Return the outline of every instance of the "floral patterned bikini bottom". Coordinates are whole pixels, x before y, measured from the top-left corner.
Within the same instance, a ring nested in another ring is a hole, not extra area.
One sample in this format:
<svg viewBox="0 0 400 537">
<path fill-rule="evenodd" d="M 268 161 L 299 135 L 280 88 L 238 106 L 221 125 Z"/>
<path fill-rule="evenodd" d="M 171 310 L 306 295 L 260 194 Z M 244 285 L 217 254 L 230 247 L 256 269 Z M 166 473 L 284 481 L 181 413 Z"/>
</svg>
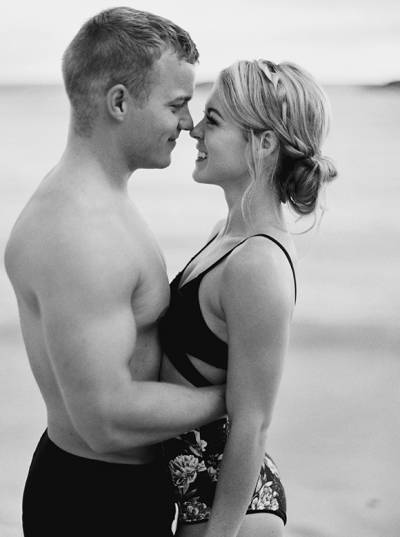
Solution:
<svg viewBox="0 0 400 537">
<path fill-rule="evenodd" d="M 209 519 L 225 445 L 229 430 L 229 422 L 227 417 L 219 420 L 195 430 L 191 431 L 164 443 L 163 448 L 170 471 L 175 493 L 175 499 L 179 507 L 179 523 L 193 523 L 204 522 Z M 285 493 L 275 463 L 266 453 L 248 509 L 247 514 L 263 512 L 276 514 L 286 525 L 286 504 Z"/>
</svg>

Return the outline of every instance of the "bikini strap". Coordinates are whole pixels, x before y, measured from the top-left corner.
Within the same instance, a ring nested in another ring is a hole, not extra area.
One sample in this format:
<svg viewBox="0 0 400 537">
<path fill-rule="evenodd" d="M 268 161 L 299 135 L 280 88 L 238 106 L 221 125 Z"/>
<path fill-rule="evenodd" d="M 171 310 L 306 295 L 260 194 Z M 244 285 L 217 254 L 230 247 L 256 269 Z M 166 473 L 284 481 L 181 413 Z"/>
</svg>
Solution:
<svg viewBox="0 0 400 537">
<path fill-rule="evenodd" d="M 207 248 L 214 240 L 218 235 L 218 233 L 212 237 L 195 255 L 191 258 L 185 266 L 180 273 L 181 274 L 183 273 L 193 260 L 201 254 L 201 252 Z"/>
<path fill-rule="evenodd" d="M 276 244 L 282 251 L 285 255 L 288 261 L 292 271 L 294 280 L 295 302 L 297 298 L 297 283 L 294 266 L 291 258 L 289 254 L 282 244 L 270 235 L 260 233 L 247 237 L 238 243 L 215 262 L 201 273 L 199 274 L 202 278 L 215 267 L 232 253 L 235 249 L 241 245 L 249 239 L 258 236 L 262 236 L 270 240 Z M 213 241 L 215 237 L 199 252 L 193 257 L 195 257 L 209 244 Z"/>
<path fill-rule="evenodd" d="M 253 236 L 262 236 L 270 240 L 276 244 L 282 251 L 285 255 L 288 261 L 292 271 L 294 281 L 295 301 L 296 303 L 297 297 L 297 281 L 294 266 L 291 258 L 288 252 L 282 244 L 274 238 L 272 236 L 264 234 L 258 234 Z"/>
</svg>

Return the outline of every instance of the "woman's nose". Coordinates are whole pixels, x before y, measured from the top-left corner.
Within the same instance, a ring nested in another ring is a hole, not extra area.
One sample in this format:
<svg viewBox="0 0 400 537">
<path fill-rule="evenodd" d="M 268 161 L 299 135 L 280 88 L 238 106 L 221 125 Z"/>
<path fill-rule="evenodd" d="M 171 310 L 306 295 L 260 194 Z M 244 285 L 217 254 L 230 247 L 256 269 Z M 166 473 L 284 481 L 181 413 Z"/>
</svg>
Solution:
<svg viewBox="0 0 400 537">
<path fill-rule="evenodd" d="M 196 139 L 200 139 L 203 138 L 203 120 L 199 121 L 190 132 L 190 136 Z"/>
</svg>

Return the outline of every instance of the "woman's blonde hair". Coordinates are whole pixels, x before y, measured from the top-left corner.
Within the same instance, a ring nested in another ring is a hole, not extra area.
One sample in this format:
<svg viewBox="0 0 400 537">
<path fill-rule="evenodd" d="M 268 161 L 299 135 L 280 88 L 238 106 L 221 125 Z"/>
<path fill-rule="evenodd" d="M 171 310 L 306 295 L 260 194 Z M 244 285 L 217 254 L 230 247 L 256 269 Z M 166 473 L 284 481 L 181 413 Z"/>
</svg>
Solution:
<svg viewBox="0 0 400 537">
<path fill-rule="evenodd" d="M 257 184 L 269 176 L 277 195 L 282 203 L 288 203 L 299 215 L 307 215 L 315 210 L 322 185 L 332 180 L 337 174 L 335 167 L 329 159 L 321 154 L 321 146 L 328 132 L 330 117 L 330 108 L 326 95 L 311 75 L 293 63 L 283 63 L 277 64 L 264 60 L 240 61 L 223 70 L 217 79 L 216 88 L 224 110 L 243 131 L 249 143 L 247 157 L 250 173 L 253 180 L 244 194 L 242 208 L 246 207 Z M 279 142 L 279 151 L 271 169 L 267 170 L 262 150 L 266 134 L 272 130 Z"/>
</svg>

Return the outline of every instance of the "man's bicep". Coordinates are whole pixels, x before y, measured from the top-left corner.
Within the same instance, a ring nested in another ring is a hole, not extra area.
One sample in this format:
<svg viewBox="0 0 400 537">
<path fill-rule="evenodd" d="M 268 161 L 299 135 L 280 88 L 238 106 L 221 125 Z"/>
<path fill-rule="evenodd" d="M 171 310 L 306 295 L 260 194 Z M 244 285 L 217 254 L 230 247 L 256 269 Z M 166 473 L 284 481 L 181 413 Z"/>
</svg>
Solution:
<svg viewBox="0 0 400 537">
<path fill-rule="evenodd" d="M 103 273 L 100 280 L 97 274 L 90 274 L 90 269 L 75 274 L 73 286 L 65 286 L 59 282 L 53 288 L 49 286 L 41 298 L 42 325 L 48 354 L 67 407 L 72 414 L 88 405 L 95 404 L 100 396 L 106 397 L 110 389 L 114 389 L 120 375 L 128 374 L 128 363 L 134 349 L 136 337 L 136 326 L 130 302 L 130 295 L 125 287 L 127 282 L 119 283 Z"/>
<path fill-rule="evenodd" d="M 78 378 L 78 386 L 82 386 L 82 382 L 91 383 L 99 382 L 101 378 L 112 369 L 116 370 L 128 362 L 135 344 L 136 329 L 132 311 L 127 308 L 100 312 L 96 315 L 92 313 L 88 315 L 81 311 L 75 314 L 71 311 L 65 311 L 65 307 L 55 311 L 49 308 L 48 313 L 44 315 L 43 324 L 47 349 L 57 376 L 61 382 L 71 384 L 71 389 Z"/>
</svg>

